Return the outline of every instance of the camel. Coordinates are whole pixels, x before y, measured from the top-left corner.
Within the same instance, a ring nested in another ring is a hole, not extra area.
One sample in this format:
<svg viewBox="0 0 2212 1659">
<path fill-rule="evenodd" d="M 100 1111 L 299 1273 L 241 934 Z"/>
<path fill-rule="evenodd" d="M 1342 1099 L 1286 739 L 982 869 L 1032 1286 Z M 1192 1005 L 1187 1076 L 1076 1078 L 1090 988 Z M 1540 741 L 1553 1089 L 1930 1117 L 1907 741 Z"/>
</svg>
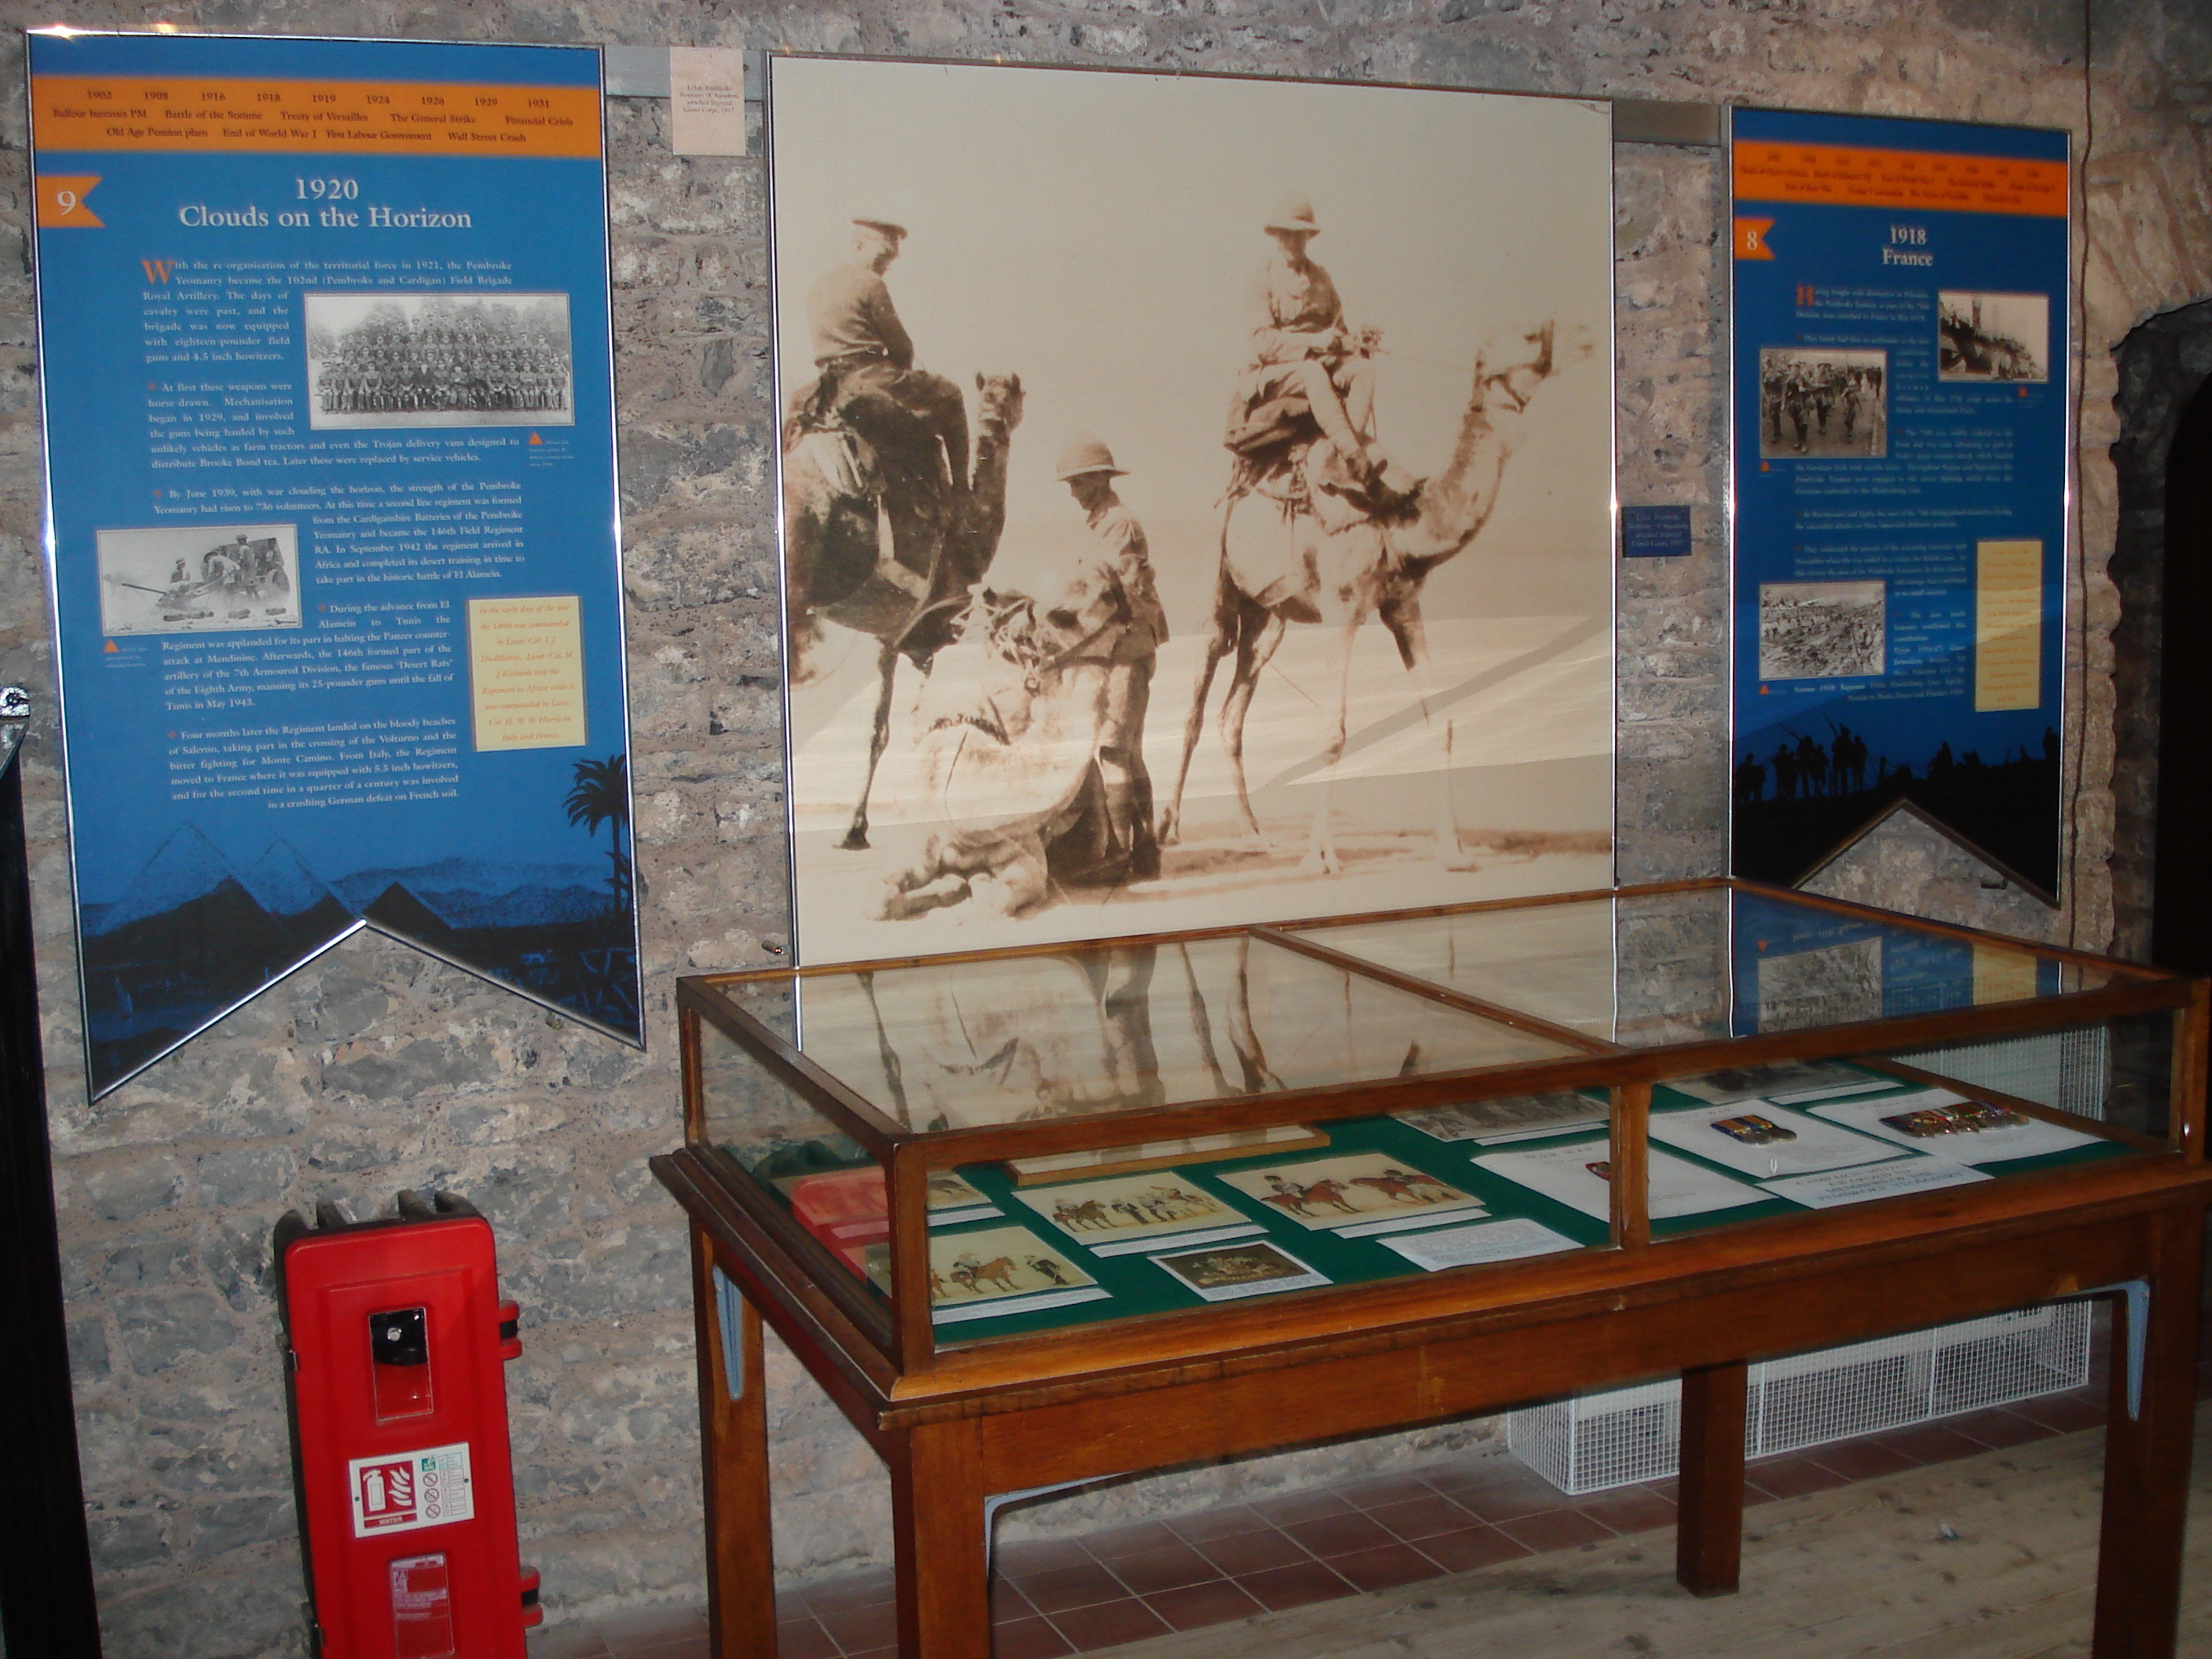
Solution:
<svg viewBox="0 0 2212 1659">
<path fill-rule="evenodd" d="M 995 556 L 1005 521 L 1005 496 L 1010 437 L 1023 416 L 1024 392 L 1018 374 L 979 375 L 971 475 L 952 495 L 948 525 L 922 513 L 892 514 L 884 504 L 891 462 L 848 427 L 821 427 L 793 418 L 784 425 L 782 477 L 787 671 L 794 688 L 817 678 L 825 620 L 867 634 L 877 641 L 879 686 L 864 784 L 842 848 L 854 850 L 868 848 L 868 799 L 887 741 L 898 659 L 902 656 L 924 672 L 951 633 L 951 622 Z M 943 498 L 942 477 L 896 493 L 902 500 Z"/>
<path fill-rule="evenodd" d="M 1053 845 L 1096 802 L 1092 759 L 1102 665 L 1063 660 L 1084 641 L 1074 628 L 1056 622 L 1030 599 L 984 589 L 952 623 L 953 637 L 922 688 L 915 714 L 919 762 L 933 816 L 947 827 L 929 831 L 892 864 L 874 909 L 878 920 L 902 920 L 969 900 L 993 913 L 1018 919 L 1043 909 L 1053 899 Z"/>
<path fill-rule="evenodd" d="M 1247 787 L 1243 759 L 1243 725 L 1263 671 L 1292 622 L 1329 628 L 1333 710 L 1306 866 L 1332 874 L 1341 867 L 1330 823 L 1332 786 L 1346 744 L 1352 641 L 1370 617 L 1389 630 L 1426 718 L 1435 720 L 1420 605 L 1428 574 L 1472 544 L 1493 510 L 1505 465 L 1520 441 L 1528 404 L 1546 379 L 1592 353 L 1595 340 L 1588 327 L 1546 321 L 1480 353 L 1456 444 L 1444 471 L 1422 482 L 1405 508 L 1377 519 L 1331 489 L 1324 469 L 1332 447 L 1323 441 L 1307 445 L 1298 463 L 1309 504 L 1293 504 L 1259 489 L 1233 495 L 1224 514 L 1215 613 L 1185 725 L 1180 766 L 1158 834 L 1164 846 L 1179 839 L 1182 796 L 1217 668 L 1233 654 L 1235 665 L 1218 717 L 1239 805 L 1249 836 L 1262 835 Z M 1444 722 L 1436 777 L 1437 854 L 1448 866 L 1461 863 L 1458 830 L 1450 799 L 1449 722 Z"/>
</svg>

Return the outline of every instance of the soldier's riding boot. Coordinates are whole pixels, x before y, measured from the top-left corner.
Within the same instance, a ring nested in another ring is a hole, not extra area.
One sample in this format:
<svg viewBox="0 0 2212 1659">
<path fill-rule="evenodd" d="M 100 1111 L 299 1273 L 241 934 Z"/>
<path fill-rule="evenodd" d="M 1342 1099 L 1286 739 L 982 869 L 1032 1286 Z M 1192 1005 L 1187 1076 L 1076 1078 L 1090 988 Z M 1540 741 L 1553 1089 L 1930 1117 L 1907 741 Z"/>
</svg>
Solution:
<svg viewBox="0 0 2212 1659">
<path fill-rule="evenodd" d="M 1152 825 L 1152 805 L 1150 781 L 1135 757 L 1117 747 L 1100 750 L 1096 756 L 1103 795 L 1109 838 L 1115 852 L 1124 859 L 1124 878 L 1150 881 L 1159 874 L 1159 846 Z"/>
<path fill-rule="evenodd" d="M 963 498 L 970 492 L 969 438 L 964 414 L 963 410 L 957 418 L 937 427 L 938 435 L 944 450 L 948 474 L 947 481 L 952 497 L 957 500 Z"/>
<path fill-rule="evenodd" d="M 969 452 L 967 414 L 963 392 L 956 382 L 920 369 L 904 371 L 896 377 L 895 390 L 902 404 L 927 426 L 942 448 L 951 497 L 963 500 L 969 488 Z"/>
</svg>

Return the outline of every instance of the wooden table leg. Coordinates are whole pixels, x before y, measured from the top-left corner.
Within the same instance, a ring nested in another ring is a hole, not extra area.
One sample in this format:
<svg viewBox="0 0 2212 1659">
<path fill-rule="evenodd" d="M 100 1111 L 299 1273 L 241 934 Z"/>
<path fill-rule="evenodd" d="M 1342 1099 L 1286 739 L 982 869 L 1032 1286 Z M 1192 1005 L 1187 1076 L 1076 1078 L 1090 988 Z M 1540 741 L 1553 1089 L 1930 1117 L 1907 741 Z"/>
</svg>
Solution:
<svg viewBox="0 0 2212 1659">
<path fill-rule="evenodd" d="M 733 1380 L 726 1359 L 725 1328 L 717 1297 L 712 1243 L 702 1229 L 692 1228 L 695 1313 L 701 1410 L 710 1643 L 712 1659 L 775 1659 L 777 1645 L 761 1321 L 750 1303 L 732 1297 L 739 1310 L 734 1345 L 738 1374 Z"/>
<path fill-rule="evenodd" d="M 2093 1659 L 2171 1659 L 2175 1647 L 2193 1433 L 2202 1255 L 2203 1212 L 2194 1210 L 2157 1217 L 2160 1234 L 2149 1285 L 2142 1396 L 2138 1414 L 2130 1419 L 2127 1358 L 2129 1304 L 2123 1298 L 2113 1320 L 2104 1489 L 2093 1644 Z"/>
<path fill-rule="evenodd" d="M 1677 1576 L 1682 1585 L 1698 1597 L 1731 1594 L 1739 1588 L 1742 1527 L 1747 1382 L 1747 1364 L 1736 1362 L 1689 1370 L 1683 1372 L 1680 1419 Z"/>
<path fill-rule="evenodd" d="M 902 1659 L 991 1659 L 988 1565 L 978 1426 L 973 1419 L 909 1429 L 889 1460 L 892 1480 L 899 1642 Z"/>
</svg>

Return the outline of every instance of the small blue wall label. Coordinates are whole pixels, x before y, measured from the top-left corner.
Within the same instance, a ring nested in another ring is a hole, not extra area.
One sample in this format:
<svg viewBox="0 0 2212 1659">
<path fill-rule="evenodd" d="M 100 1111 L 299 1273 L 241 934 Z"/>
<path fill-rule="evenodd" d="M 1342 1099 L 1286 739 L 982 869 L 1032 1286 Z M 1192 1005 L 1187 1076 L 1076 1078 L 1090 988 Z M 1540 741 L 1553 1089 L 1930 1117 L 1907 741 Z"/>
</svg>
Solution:
<svg viewBox="0 0 2212 1659">
<path fill-rule="evenodd" d="M 1621 508 L 1621 556 L 1625 558 L 1686 556 L 1692 552 L 1692 510 L 1688 506 L 1657 505 L 1626 505 Z"/>
</svg>

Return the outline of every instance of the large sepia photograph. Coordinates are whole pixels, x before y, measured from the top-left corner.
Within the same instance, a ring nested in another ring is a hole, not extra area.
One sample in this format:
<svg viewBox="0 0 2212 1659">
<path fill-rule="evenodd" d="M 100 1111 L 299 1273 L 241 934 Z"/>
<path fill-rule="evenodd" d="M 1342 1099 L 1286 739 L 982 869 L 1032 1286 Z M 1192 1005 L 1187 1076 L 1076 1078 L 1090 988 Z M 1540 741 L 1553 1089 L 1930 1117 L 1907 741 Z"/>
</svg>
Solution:
<svg viewBox="0 0 2212 1659">
<path fill-rule="evenodd" d="M 773 246 L 794 893 L 801 959 L 828 962 L 1601 886 L 1612 879 L 1611 149 L 1605 107 L 1570 100 L 1173 76 L 791 58 L 770 69 Z"/>
</svg>

